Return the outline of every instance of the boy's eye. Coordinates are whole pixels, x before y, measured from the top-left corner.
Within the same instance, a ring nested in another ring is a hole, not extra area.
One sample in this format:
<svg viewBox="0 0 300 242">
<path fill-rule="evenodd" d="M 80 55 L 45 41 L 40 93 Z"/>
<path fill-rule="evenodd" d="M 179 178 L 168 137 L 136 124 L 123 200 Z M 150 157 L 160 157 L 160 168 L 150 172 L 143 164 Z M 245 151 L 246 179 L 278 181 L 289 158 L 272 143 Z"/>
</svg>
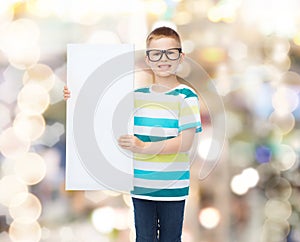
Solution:
<svg viewBox="0 0 300 242">
<path fill-rule="evenodd" d="M 159 52 L 154 52 L 153 55 L 156 56 L 160 56 L 162 54 Z"/>
</svg>

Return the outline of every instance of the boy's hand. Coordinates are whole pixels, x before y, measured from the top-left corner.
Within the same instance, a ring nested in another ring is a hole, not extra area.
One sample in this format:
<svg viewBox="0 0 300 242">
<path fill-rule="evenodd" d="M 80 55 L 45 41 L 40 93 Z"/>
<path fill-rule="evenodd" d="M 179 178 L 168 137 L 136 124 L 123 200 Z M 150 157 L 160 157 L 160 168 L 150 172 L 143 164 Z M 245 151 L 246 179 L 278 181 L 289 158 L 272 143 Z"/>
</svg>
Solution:
<svg viewBox="0 0 300 242">
<path fill-rule="evenodd" d="M 122 135 L 124 136 L 120 136 L 118 140 L 118 143 L 121 148 L 129 150 L 136 153 L 141 153 L 142 150 L 145 146 L 145 142 L 142 141 L 136 137 L 132 135 Z"/>
<path fill-rule="evenodd" d="M 68 100 L 66 99 L 70 98 L 70 92 L 67 86 L 64 86 L 64 91 L 63 89 L 64 96 L 64 100 Z"/>
</svg>

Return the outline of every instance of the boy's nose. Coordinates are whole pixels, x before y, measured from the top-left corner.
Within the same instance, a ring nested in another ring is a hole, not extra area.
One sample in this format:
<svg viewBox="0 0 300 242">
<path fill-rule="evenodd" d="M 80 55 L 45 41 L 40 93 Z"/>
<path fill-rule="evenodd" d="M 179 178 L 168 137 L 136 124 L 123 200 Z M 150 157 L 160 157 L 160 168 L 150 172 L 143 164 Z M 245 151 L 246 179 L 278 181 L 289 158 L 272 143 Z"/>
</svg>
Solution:
<svg viewBox="0 0 300 242">
<path fill-rule="evenodd" d="M 161 54 L 163 55 L 162 56 L 161 60 L 168 60 L 167 55 L 166 57 L 166 52 L 165 52 Z"/>
</svg>

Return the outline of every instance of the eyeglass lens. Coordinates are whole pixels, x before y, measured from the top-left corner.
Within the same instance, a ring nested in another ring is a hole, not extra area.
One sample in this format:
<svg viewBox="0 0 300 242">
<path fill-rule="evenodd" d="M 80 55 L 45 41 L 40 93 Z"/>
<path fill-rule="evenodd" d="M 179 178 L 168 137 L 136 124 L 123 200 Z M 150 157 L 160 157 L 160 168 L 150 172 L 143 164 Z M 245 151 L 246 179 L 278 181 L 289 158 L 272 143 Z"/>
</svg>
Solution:
<svg viewBox="0 0 300 242">
<path fill-rule="evenodd" d="M 159 61 L 162 57 L 163 53 L 164 55 L 164 52 L 168 59 L 173 60 L 177 60 L 180 56 L 180 49 L 176 48 L 172 49 L 164 50 L 151 50 L 147 51 L 149 59 L 152 61 Z"/>
</svg>

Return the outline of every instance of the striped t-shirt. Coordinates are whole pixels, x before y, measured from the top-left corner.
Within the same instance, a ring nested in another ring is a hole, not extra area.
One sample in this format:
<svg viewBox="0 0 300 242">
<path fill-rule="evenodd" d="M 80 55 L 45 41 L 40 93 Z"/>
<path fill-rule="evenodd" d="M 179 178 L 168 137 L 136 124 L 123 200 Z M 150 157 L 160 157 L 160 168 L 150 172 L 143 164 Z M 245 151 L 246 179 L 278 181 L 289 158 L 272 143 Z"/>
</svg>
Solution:
<svg viewBox="0 0 300 242">
<path fill-rule="evenodd" d="M 198 96 L 193 89 L 183 84 L 181 84 L 176 87 L 166 92 L 154 92 L 151 87 L 142 88 L 135 90 L 134 105 L 134 135 L 144 142 L 155 142 L 173 138 L 179 135 L 181 131 L 191 128 L 195 128 L 197 133 L 202 130 L 200 115 Z M 172 201 L 185 199 L 188 195 L 190 174 L 189 169 L 189 157 L 187 152 L 172 154 L 141 154 L 135 153 L 133 162 L 134 172 L 134 188 L 132 192 L 132 196 L 138 198 L 151 200 Z"/>
</svg>

